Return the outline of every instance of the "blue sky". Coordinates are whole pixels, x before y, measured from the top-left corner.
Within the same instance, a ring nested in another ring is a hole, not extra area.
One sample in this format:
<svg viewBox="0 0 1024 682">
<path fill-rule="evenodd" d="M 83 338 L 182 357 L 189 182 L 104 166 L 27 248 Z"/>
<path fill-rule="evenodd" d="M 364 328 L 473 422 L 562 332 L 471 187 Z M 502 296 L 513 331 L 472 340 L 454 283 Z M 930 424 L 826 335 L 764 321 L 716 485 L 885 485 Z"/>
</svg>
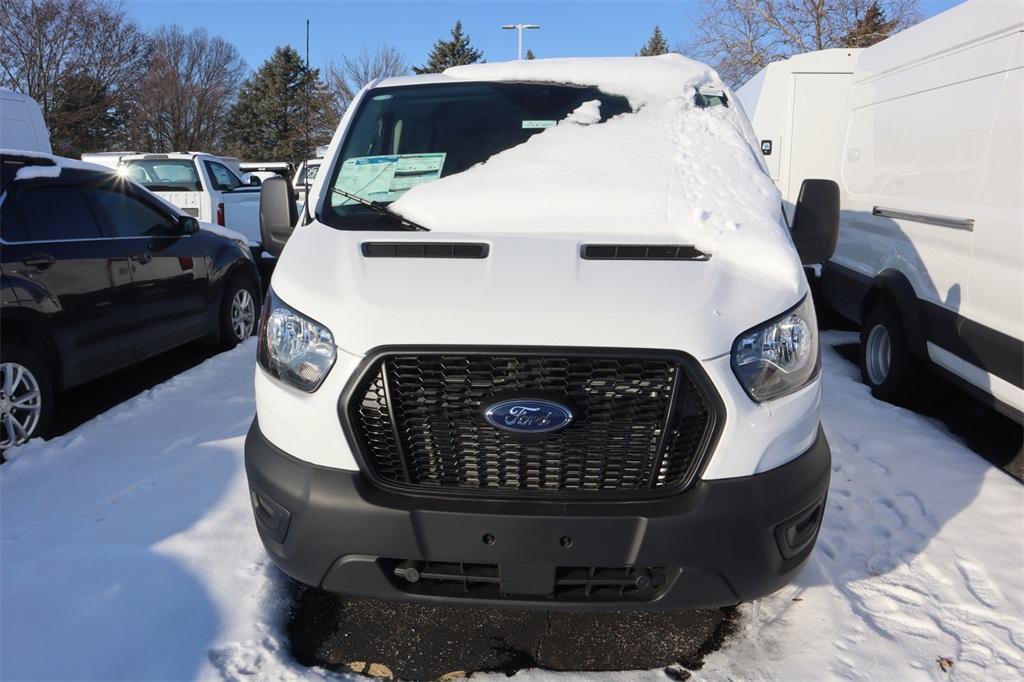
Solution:
<svg viewBox="0 0 1024 682">
<path fill-rule="evenodd" d="M 290 44 L 302 51 L 305 40 L 305 20 L 310 18 L 310 55 L 313 66 L 320 66 L 343 55 L 388 42 L 401 50 L 411 64 L 421 64 L 436 40 L 447 35 L 456 18 L 461 19 L 473 42 L 490 62 L 516 58 L 515 31 L 501 31 L 500 25 L 517 22 L 541 24 L 541 29 L 524 34 L 525 47 L 532 48 L 538 57 L 632 55 L 644 44 L 655 24 L 660 25 L 671 45 L 684 40 L 700 9 L 699 0 L 474 0 L 397 0 L 312 2 L 304 0 L 129 0 L 126 4 L 129 14 L 147 30 L 171 22 L 188 29 L 201 27 L 234 43 L 253 70 L 279 45 Z M 960 0 L 921 0 L 921 10 L 928 17 L 957 4 Z"/>
</svg>

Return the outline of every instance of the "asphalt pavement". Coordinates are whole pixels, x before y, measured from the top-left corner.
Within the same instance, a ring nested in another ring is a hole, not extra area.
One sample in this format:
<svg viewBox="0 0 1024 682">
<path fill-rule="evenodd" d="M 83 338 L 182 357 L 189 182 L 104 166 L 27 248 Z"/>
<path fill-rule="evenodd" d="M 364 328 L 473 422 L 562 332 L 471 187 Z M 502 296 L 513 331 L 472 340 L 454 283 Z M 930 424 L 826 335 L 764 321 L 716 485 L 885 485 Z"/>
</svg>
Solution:
<svg viewBox="0 0 1024 682">
<path fill-rule="evenodd" d="M 415 680 L 450 678 L 481 671 L 512 673 L 525 667 L 561 671 L 606 671 L 666 668 L 666 674 L 673 679 L 687 679 L 689 670 L 699 669 L 703 657 L 720 646 L 735 627 L 735 609 L 711 609 L 658 612 L 620 612 L 592 614 L 434 606 L 342 597 L 292 583 L 293 604 L 288 615 L 287 632 L 292 653 L 298 663 L 332 670 Z"/>
</svg>

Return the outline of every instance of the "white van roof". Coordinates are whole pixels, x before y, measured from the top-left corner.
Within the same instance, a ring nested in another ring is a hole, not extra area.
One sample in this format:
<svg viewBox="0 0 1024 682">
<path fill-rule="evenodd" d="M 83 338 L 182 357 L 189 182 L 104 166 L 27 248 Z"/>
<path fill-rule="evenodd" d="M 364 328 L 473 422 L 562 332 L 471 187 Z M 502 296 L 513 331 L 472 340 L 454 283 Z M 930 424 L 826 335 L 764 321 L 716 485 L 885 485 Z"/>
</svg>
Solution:
<svg viewBox="0 0 1024 682">
<path fill-rule="evenodd" d="M 51 154 L 52 150 L 49 132 L 47 128 L 40 108 L 37 102 L 27 95 L 15 92 L 9 89 L 0 87 L 0 148 L 13 149 Z"/>
<path fill-rule="evenodd" d="M 1024 28 L 1024 2 L 994 2 L 990 0 L 970 0 L 898 33 L 875 45 L 861 51 L 854 79 L 855 83 L 865 81 L 887 72 L 926 62 L 942 54 L 1003 35 L 1020 31 Z"/>
<path fill-rule="evenodd" d="M 858 48 L 835 48 L 794 55 L 767 65 L 740 87 L 736 92 L 736 96 L 748 117 L 753 120 L 764 88 L 767 82 L 781 76 L 787 76 L 799 73 L 817 73 L 853 74 L 862 50 Z"/>
</svg>

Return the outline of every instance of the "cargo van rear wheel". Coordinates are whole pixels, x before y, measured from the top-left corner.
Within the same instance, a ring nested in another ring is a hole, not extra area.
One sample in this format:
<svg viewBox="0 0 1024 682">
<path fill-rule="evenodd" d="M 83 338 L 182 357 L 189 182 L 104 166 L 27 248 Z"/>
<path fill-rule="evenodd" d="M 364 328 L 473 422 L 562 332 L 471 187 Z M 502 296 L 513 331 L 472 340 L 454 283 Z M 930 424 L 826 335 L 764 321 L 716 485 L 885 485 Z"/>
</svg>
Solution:
<svg viewBox="0 0 1024 682">
<path fill-rule="evenodd" d="M 863 382 L 868 385 L 876 398 L 897 404 L 903 404 L 909 399 L 920 376 L 921 362 L 911 351 L 899 316 L 888 303 L 882 302 L 874 307 L 865 319 L 861 335 L 860 365 Z"/>
</svg>

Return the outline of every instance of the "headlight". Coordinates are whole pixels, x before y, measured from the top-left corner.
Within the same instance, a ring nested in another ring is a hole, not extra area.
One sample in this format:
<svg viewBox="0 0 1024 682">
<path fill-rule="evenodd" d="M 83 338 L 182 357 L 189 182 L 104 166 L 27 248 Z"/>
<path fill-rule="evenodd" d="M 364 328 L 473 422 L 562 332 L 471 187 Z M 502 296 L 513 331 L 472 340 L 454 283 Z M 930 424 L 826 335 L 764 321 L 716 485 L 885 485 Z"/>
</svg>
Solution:
<svg viewBox="0 0 1024 682">
<path fill-rule="evenodd" d="M 257 357 L 259 365 L 276 379 L 307 392 L 313 392 L 319 387 L 335 362 L 337 352 L 332 333 L 325 327 L 303 315 L 283 302 L 270 290 L 264 306 L 260 324 Z"/>
<path fill-rule="evenodd" d="M 796 307 L 780 316 L 746 332 L 736 339 L 732 352 L 732 367 L 741 384 L 753 400 L 761 402 L 780 397 L 797 390 L 810 382 L 818 373 L 820 362 L 818 335 L 813 304 L 809 294 Z"/>
</svg>

